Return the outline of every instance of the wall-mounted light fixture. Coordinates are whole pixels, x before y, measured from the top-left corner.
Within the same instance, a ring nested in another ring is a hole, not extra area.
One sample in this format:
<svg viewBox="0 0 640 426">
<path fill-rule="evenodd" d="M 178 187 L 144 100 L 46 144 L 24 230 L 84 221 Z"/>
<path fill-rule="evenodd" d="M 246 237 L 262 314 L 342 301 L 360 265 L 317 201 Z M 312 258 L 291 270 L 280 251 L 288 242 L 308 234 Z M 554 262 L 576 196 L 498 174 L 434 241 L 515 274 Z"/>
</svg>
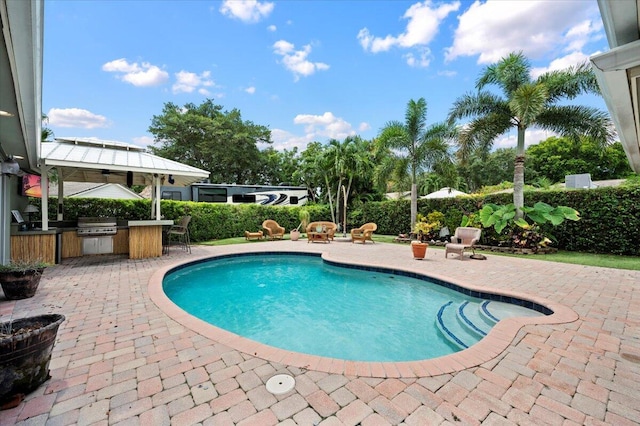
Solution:
<svg viewBox="0 0 640 426">
<path fill-rule="evenodd" d="M 20 166 L 18 162 L 12 157 L 9 157 L 1 163 L 0 164 L 0 171 L 2 174 L 11 175 L 18 175 L 20 171 Z"/>
<path fill-rule="evenodd" d="M 32 204 L 28 204 L 25 208 L 23 212 L 27 214 L 28 216 L 30 226 L 34 226 L 32 219 L 32 214 L 37 212 L 38 214 L 39 210 L 36 206 Z"/>
<path fill-rule="evenodd" d="M 173 175 L 169 175 L 168 178 L 168 180 L 169 184 L 173 184 L 175 183 L 175 179 L 174 179 Z"/>
<path fill-rule="evenodd" d="M 13 114 L 3 110 L 0 110 L 0 116 L 5 117 L 12 117 L 15 115 Z"/>
</svg>

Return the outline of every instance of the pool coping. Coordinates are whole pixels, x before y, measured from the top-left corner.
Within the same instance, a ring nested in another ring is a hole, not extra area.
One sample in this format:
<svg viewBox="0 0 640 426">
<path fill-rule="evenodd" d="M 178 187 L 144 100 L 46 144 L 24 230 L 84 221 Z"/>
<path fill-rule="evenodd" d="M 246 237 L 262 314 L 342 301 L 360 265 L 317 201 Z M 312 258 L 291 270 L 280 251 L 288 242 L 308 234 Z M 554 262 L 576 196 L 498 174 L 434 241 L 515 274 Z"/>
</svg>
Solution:
<svg viewBox="0 0 640 426">
<path fill-rule="evenodd" d="M 550 309 L 553 314 L 534 317 L 516 317 L 503 320 L 496 324 L 486 336 L 471 347 L 452 354 L 435 358 L 415 361 L 387 362 L 375 362 L 353 361 L 324 357 L 285 350 L 254 341 L 210 324 L 182 310 L 167 297 L 163 290 L 163 278 L 168 272 L 191 264 L 223 258 L 252 255 L 266 255 L 263 251 L 249 251 L 233 254 L 207 255 L 170 264 L 154 272 L 148 283 L 149 296 L 159 309 L 171 318 L 185 327 L 205 337 L 255 357 L 304 369 L 351 376 L 383 378 L 408 378 L 425 377 L 457 372 L 480 365 L 493 359 L 506 350 L 522 327 L 530 325 L 562 324 L 576 321 L 579 317 L 575 311 L 564 305 L 542 298 L 522 293 L 478 286 L 432 273 L 423 272 L 417 273 L 408 269 L 332 258 L 330 252 L 319 255 L 323 260 L 348 267 L 395 270 L 411 276 L 418 275 L 474 292 L 497 295 L 509 299 L 523 300 Z M 273 253 L 312 255 L 317 256 L 318 252 L 308 251 L 291 252 L 282 250 Z"/>
</svg>

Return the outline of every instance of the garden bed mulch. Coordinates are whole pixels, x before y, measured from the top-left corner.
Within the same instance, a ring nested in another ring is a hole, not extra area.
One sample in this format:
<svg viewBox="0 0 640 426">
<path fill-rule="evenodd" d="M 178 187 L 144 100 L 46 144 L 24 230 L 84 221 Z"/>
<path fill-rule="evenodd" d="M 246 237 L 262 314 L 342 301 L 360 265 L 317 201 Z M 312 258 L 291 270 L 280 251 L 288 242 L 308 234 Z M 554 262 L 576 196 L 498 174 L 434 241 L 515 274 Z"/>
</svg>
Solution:
<svg viewBox="0 0 640 426">
<path fill-rule="evenodd" d="M 549 254 L 557 252 L 557 248 L 547 247 L 543 247 L 536 249 L 538 250 L 520 248 L 508 247 L 493 246 L 483 245 L 476 245 L 475 248 L 477 250 L 506 253 L 515 254 Z"/>
<path fill-rule="evenodd" d="M 505 247 L 498 246 L 480 245 L 476 245 L 474 248 L 481 251 L 497 252 L 515 254 L 549 254 L 557 252 L 557 248 L 547 247 L 541 247 L 536 250 L 523 248 Z M 408 237 L 397 237 L 393 240 L 396 242 L 405 243 L 410 243 L 413 239 Z M 436 241 L 429 241 L 430 245 L 438 246 L 442 246 L 446 245 L 446 242 Z"/>
</svg>

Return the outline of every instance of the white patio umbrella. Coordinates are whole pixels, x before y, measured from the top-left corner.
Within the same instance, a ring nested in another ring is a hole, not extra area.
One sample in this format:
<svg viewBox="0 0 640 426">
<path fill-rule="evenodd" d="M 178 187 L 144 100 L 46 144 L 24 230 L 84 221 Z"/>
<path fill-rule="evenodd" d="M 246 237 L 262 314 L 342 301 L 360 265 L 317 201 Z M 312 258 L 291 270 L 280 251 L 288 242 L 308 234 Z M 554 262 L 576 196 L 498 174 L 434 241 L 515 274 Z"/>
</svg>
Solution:
<svg viewBox="0 0 640 426">
<path fill-rule="evenodd" d="M 421 197 L 422 198 L 430 199 L 435 198 L 446 198 L 455 197 L 461 195 L 469 195 L 461 191 L 447 187 L 444 187 L 437 191 L 431 193 L 425 196 Z"/>
</svg>

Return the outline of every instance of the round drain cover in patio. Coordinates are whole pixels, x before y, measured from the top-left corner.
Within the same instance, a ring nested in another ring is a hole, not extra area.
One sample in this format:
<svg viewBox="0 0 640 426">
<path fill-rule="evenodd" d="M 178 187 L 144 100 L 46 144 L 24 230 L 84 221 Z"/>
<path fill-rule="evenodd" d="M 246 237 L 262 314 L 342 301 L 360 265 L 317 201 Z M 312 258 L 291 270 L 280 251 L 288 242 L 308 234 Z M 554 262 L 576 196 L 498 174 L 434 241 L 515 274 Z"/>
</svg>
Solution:
<svg viewBox="0 0 640 426">
<path fill-rule="evenodd" d="M 280 374 L 272 377 L 266 382 L 266 388 L 271 394 L 278 395 L 286 393 L 293 389 L 295 385 L 295 380 L 292 376 L 285 374 Z"/>
</svg>

